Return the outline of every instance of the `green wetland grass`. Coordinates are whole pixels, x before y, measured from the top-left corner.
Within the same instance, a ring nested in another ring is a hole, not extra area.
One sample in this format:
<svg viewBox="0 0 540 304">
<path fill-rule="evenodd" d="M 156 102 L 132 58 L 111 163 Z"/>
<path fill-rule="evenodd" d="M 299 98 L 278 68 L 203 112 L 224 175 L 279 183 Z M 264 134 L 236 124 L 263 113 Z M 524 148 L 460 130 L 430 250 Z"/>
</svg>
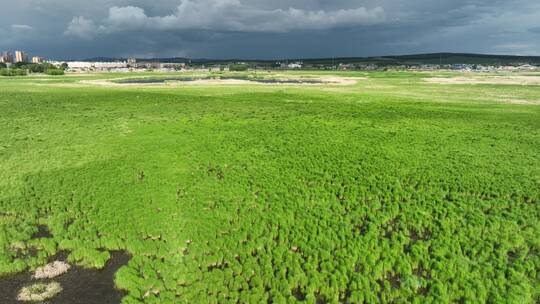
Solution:
<svg viewBox="0 0 540 304">
<path fill-rule="evenodd" d="M 36 269 L 60 251 L 70 251 L 69 261 L 88 268 L 104 268 L 113 251 L 124 250 L 133 258 L 115 274 L 116 287 L 126 291 L 125 303 L 539 303 L 540 295 L 540 96 L 539 85 L 444 85 L 424 82 L 422 78 L 442 75 L 404 72 L 334 73 L 338 76 L 361 77 L 357 85 L 286 86 L 250 85 L 212 86 L 96 86 L 79 81 L 126 77 L 112 74 L 81 76 L 0 78 L 0 275 L 8 275 Z M 51 237 L 34 237 L 42 226 L 48 227 Z M 290 76 L 327 75 L 332 73 L 296 72 Z"/>
</svg>

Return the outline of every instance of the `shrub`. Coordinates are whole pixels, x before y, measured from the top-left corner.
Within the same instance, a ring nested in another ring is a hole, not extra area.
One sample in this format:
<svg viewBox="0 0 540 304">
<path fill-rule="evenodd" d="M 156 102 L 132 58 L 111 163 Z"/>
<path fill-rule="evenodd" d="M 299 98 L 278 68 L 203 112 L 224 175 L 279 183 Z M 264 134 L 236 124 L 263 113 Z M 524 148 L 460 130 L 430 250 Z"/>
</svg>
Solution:
<svg viewBox="0 0 540 304">
<path fill-rule="evenodd" d="M 45 64 L 29 64 L 25 66 L 20 67 L 22 68 L 26 68 L 29 72 L 34 73 L 45 73 L 43 72 L 47 69 L 46 68 Z"/>
<path fill-rule="evenodd" d="M 88 268 L 92 268 L 101 269 L 105 267 L 105 265 L 110 258 L 110 253 L 106 251 L 101 251 L 93 249 L 83 248 L 78 248 L 73 250 L 68 259 L 69 261 L 74 262 L 81 266 Z"/>
<path fill-rule="evenodd" d="M 230 71 L 247 71 L 248 69 L 248 65 L 244 64 L 234 64 L 236 65 L 231 65 L 229 68 Z"/>
<path fill-rule="evenodd" d="M 56 76 L 59 75 L 64 75 L 64 70 L 60 69 L 53 68 L 55 69 L 49 69 L 45 70 L 45 74 L 50 75 Z"/>
<path fill-rule="evenodd" d="M 0 76 L 6 76 L 10 77 L 15 76 L 25 76 L 27 75 L 27 71 L 23 69 L 0 69 Z"/>
</svg>

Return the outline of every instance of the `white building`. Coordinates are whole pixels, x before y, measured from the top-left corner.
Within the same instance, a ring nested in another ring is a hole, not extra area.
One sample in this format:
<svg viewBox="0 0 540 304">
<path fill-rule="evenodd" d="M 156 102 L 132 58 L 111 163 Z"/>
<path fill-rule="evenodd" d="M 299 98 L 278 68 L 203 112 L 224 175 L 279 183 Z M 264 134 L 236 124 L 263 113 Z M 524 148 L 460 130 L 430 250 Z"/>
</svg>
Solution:
<svg viewBox="0 0 540 304">
<path fill-rule="evenodd" d="M 287 68 L 288 67 L 290 69 L 299 69 L 303 67 L 303 64 L 300 62 L 295 62 L 297 63 L 292 63 L 288 64 Z"/>
<path fill-rule="evenodd" d="M 97 62 L 75 61 L 70 61 L 66 62 L 58 61 L 49 61 L 49 63 L 57 66 L 61 66 L 64 62 L 68 65 L 68 69 L 72 71 L 86 71 L 90 70 L 101 71 L 120 70 L 127 69 L 128 65 L 127 62 Z"/>
</svg>

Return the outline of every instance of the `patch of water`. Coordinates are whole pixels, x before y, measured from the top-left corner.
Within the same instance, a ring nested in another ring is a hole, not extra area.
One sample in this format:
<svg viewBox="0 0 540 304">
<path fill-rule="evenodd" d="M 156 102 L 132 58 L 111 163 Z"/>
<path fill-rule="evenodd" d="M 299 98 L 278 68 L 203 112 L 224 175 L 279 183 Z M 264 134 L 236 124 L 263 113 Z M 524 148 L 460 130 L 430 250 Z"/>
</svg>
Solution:
<svg viewBox="0 0 540 304">
<path fill-rule="evenodd" d="M 126 294 L 126 292 L 115 289 L 114 276 L 118 269 L 128 263 L 131 257 L 125 252 L 117 251 L 111 253 L 111 257 L 104 268 L 100 270 L 94 269 L 86 269 L 78 266 L 74 266 L 66 273 L 51 280 L 37 280 L 32 278 L 32 273 L 28 272 L 0 277 L 0 303 L 5 304 L 18 304 L 23 302 L 17 301 L 17 295 L 22 288 L 38 282 L 48 283 L 52 281 L 60 283 L 63 290 L 53 298 L 45 303 L 58 304 L 118 304 Z M 51 258 L 50 262 L 55 261 L 65 261 L 68 255 L 66 252 L 62 252 Z"/>
<path fill-rule="evenodd" d="M 125 84 L 158 84 L 167 82 L 172 81 L 187 82 L 191 82 L 201 80 L 241 80 L 248 81 L 256 83 L 271 84 L 321 84 L 326 82 L 318 79 L 260 79 L 247 77 L 235 76 L 220 76 L 218 77 L 174 77 L 152 78 L 140 78 L 124 79 L 115 81 L 116 83 Z"/>
<path fill-rule="evenodd" d="M 51 238 L 53 237 L 49 230 L 47 226 L 43 225 L 37 225 L 38 231 L 31 236 L 32 239 L 45 238 Z"/>
</svg>

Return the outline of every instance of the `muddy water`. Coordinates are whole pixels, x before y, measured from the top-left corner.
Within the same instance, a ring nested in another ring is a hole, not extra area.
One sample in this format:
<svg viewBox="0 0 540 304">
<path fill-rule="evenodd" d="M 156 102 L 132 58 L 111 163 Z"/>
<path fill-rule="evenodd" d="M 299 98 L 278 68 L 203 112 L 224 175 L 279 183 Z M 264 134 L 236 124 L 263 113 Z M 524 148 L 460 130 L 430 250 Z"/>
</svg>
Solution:
<svg viewBox="0 0 540 304">
<path fill-rule="evenodd" d="M 320 84 L 325 83 L 318 79 L 259 79 L 246 77 L 236 76 L 238 77 L 230 76 L 222 76 L 213 78 L 209 77 L 176 77 L 154 78 L 140 78 L 126 79 L 115 81 L 116 83 L 125 84 L 155 84 L 164 83 L 170 81 L 189 82 L 201 80 L 243 80 L 252 82 L 256 83 L 271 84 Z"/>
<path fill-rule="evenodd" d="M 52 234 L 49 231 L 48 227 L 44 225 L 40 225 L 36 228 L 38 228 L 38 231 L 30 237 L 33 239 L 42 238 L 52 238 Z"/>
<path fill-rule="evenodd" d="M 74 266 L 65 274 L 51 280 L 34 280 L 31 278 L 32 274 L 28 272 L 23 273 L 0 278 L 0 303 L 5 304 L 16 304 L 23 303 L 16 300 L 18 292 L 23 287 L 38 282 L 45 282 L 56 281 L 60 283 L 64 291 L 44 303 L 57 304 L 116 304 L 120 303 L 123 296 L 125 296 L 125 292 L 116 290 L 114 286 L 114 275 L 119 268 L 127 264 L 130 260 L 130 256 L 123 252 L 111 252 L 111 258 L 103 270 L 90 269 Z M 61 253 L 51 259 L 51 261 L 58 260 L 62 261 L 66 259 L 67 253 Z"/>
</svg>

